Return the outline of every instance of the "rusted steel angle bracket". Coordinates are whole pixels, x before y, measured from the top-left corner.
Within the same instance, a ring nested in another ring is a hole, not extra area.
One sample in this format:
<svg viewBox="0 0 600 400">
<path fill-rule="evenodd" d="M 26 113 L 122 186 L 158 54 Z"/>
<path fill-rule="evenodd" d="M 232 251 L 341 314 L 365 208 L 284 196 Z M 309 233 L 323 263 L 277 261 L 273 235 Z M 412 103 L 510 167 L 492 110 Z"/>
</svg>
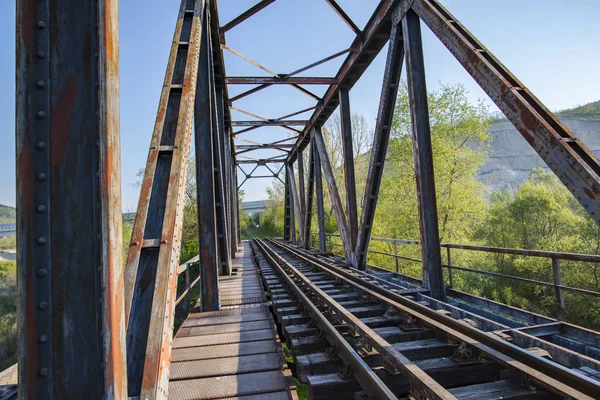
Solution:
<svg viewBox="0 0 600 400">
<path fill-rule="evenodd" d="M 450 51 L 513 124 L 522 135 L 596 221 L 600 223 L 600 163 L 597 157 L 551 112 L 480 42 L 451 14 L 436 0 L 416 0 L 412 6 L 417 14 Z"/>
<path fill-rule="evenodd" d="M 315 304 L 309 299 L 302 289 L 298 287 L 291 277 L 286 273 L 278 263 L 275 258 L 281 259 L 276 253 L 261 241 L 255 239 L 255 242 L 264 255 L 266 260 L 274 269 L 279 276 L 284 280 L 286 285 L 292 290 L 305 309 L 312 317 L 331 345 L 335 347 L 337 353 L 344 363 L 346 365 L 350 367 L 355 379 L 358 381 L 362 388 L 382 399 L 396 399 L 396 397 L 352 347 L 319 310 Z"/>
<path fill-rule="evenodd" d="M 464 342 L 486 354 L 492 359 L 505 365 L 516 372 L 523 374 L 540 383 L 543 388 L 565 396 L 580 399 L 595 399 L 600 389 L 600 382 L 574 372 L 554 362 L 541 358 L 530 352 L 481 330 L 448 316 L 439 313 L 435 310 L 403 296 L 386 290 L 377 285 L 359 278 L 348 271 L 333 265 L 327 264 L 311 255 L 297 249 L 278 242 L 272 242 L 292 253 L 298 258 L 334 276 L 347 282 L 359 290 L 370 296 L 377 301 L 382 301 L 417 320 L 456 339 L 457 341 Z"/>
<path fill-rule="evenodd" d="M 419 367 L 400 352 L 373 330 L 333 299 L 317 286 L 312 283 L 308 278 L 282 257 L 269 248 L 276 265 L 280 268 L 284 267 L 292 272 L 299 282 L 303 283 L 305 288 L 308 288 L 322 303 L 326 304 L 328 308 L 334 311 L 337 318 L 341 321 L 345 322 L 351 329 L 360 334 L 366 343 L 376 349 L 379 353 L 385 357 L 388 363 L 407 377 L 411 383 L 413 389 L 411 394 L 417 398 L 422 399 L 454 399 L 456 398 Z"/>
<path fill-rule="evenodd" d="M 195 96 L 201 33 L 205 10 L 205 0 L 182 0 L 174 35 L 144 176 L 130 246 L 125 275 L 125 303 L 128 326 L 127 345 L 129 383 L 129 396 L 138 396 L 151 399 L 166 398 L 168 381 L 177 277 L 177 266 L 179 258 L 187 163 L 189 152 L 194 100 Z M 146 240 L 158 241 L 159 247 L 143 247 Z M 169 147 L 170 151 L 164 151 L 165 146 Z"/>
</svg>

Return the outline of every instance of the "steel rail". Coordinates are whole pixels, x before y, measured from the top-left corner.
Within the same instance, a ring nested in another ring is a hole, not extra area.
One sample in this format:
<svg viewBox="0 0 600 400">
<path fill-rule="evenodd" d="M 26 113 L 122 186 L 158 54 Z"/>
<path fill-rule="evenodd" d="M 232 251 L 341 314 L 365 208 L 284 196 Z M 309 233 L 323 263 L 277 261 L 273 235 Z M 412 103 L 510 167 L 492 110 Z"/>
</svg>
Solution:
<svg viewBox="0 0 600 400">
<path fill-rule="evenodd" d="M 393 375 L 396 370 L 401 372 L 410 382 L 412 387 L 411 394 L 418 398 L 429 399 L 455 399 L 455 397 L 413 362 L 396 349 L 372 329 L 327 294 L 297 269 L 278 254 L 266 246 L 277 260 L 278 264 L 282 265 L 311 291 L 321 301 L 327 304 L 328 307 L 335 312 L 334 318 L 352 328 L 354 332 L 359 333 L 367 343 L 379 352 L 383 356 L 387 363 L 386 369 Z M 262 244 L 260 240 L 256 241 Z"/>
<path fill-rule="evenodd" d="M 269 264 L 285 283 L 295 294 L 297 299 L 305 306 L 307 311 L 314 319 L 318 326 L 324 333 L 330 344 L 334 346 L 344 364 L 349 366 L 352 370 L 354 377 L 359 383 L 364 390 L 382 399 L 395 399 L 397 398 L 387 387 L 375 373 L 360 356 L 327 319 L 303 291 L 283 269 L 271 255 L 267 250 L 267 246 L 260 240 L 254 240 Z"/>
<path fill-rule="evenodd" d="M 353 275 L 350 269 L 346 269 L 329 264 L 302 251 L 281 242 L 269 239 L 271 243 L 291 253 L 297 258 L 326 272 L 374 298 L 396 308 L 402 313 L 410 316 L 427 325 L 476 349 L 485 354 L 490 358 L 499 362 L 519 375 L 524 375 L 537 382 L 540 388 L 551 390 L 559 395 L 579 399 L 591 399 L 598 398 L 600 391 L 600 383 L 582 375 L 576 374 L 567 368 L 545 359 L 519 347 L 455 319 L 439 313 L 434 310 L 419 303 L 385 289 L 376 284 L 364 280 Z"/>
</svg>

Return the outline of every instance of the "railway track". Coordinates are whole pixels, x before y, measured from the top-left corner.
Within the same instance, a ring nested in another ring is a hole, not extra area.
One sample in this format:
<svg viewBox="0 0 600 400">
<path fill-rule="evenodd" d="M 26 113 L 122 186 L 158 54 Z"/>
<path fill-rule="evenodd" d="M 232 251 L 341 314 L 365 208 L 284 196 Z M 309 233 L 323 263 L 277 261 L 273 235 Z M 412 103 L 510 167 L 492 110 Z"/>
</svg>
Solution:
<svg viewBox="0 0 600 400">
<path fill-rule="evenodd" d="M 466 321 L 454 319 L 445 312 L 433 309 L 416 301 L 414 296 L 423 290 L 408 290 L 381 282 L 367 274 L 329 263 L 280 241 L 255 239 L 252 246 L 263 280 L 272 299 L 273 309 L 283 336 L 293 352 L 297 377 L 308 384 L 310 398 L 355 398 L 358 393 L 368 397 L 386 399 L 406 398 L 427 399 L 600 399 L 600 382 L 572 370 L 475 327 Z"/>
</svg>

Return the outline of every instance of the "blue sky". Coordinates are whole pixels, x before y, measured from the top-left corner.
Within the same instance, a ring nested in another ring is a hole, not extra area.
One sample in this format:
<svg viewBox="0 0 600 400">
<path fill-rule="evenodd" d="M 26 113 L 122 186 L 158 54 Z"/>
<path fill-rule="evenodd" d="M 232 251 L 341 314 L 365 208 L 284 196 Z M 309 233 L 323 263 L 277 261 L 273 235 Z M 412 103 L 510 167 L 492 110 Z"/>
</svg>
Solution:
<svg viewBox="0 0 600 400">
<path fill-rule="evenodd" d="M 600 25 L 596 22 L 600 12 L 600 0 L 442 0 L 443 4 L 553 111 L 600 100 Z M 120 0 L 121 124 L 123 207 L 125 211 L 135 211 L 139 191 L 132 186 L 137 171 L 145 162 L 179 4 L 179 0 Z M 227 45 L 279 73 L 287 73 L 346 48 L 353 40 L 353 33 L 323 0 L 278 0 L 250 19 L 226 33 Z M 0 161 L 0 204 L 15 205 L 14 83 L 15 1 L 3 0 L 0 4 Z M 430 31 L 423 25 L 424 50 L 428 88 L 433 90 L 441 82 L 450 84 L 461 83 L 466 86 L 473 101 L 488 98 Z M 239 101 L 235 106 L 269 118 L 275 118 L 314 105 L 312 99 L 289 87 L 277 85 Z M 385 48 L 351 91 L 351 111 L 362 113 L 374 127 L 385 57 Z M 375 1 L 355 0 L 337 0 L 361 29 L 373 11 Z M 222 25 L 254 4 L 258 0 L 220 0 L 218 6 Z M 228 75 L 266 75 L 261 71 L 226 51 L 225 58 Z M 247 201 L 265 198 L 270 179 L 248 181 L 244 186 Z M 251 140 L 279 139 L 287 137 L 287 131 L 279 128 L 261 128 L 243 136 Z M 344 56 L 301 75 L 334 76 Z M 250 87 L 230 87 L 230 97 Z M 317 94 L 324 93 L 325 87 L 309 87 Z M 232 112 L 233 119 L 250 119 L 236 112 Z M 295 117 L 301 119 L 310 114 Z"/>
</svg>

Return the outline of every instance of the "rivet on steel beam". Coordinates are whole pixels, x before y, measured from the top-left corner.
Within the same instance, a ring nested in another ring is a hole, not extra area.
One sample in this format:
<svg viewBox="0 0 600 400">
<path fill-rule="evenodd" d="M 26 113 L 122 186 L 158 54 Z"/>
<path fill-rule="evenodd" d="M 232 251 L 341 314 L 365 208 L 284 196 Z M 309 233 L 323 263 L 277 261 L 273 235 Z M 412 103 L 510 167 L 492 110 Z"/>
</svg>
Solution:
<svg viewBox="0 0 600 400">
<path fill-rule="evenodd" d="M 44 59 L 46 57 L 46 53 L 43 51 L 38 51 L 37 56 L 40 59 Z"/>
<path fill-rule="evenodd" d="M 39 341 L 41 343 L 47 343 L 48 341 L 48 336 L 46 334 L 42 334 L 41 336 L 40 334 Z"/>
<path fill-rule="evenodd" d="M 40 213 L 46 212 L 47 208 L 45 205 L 41 204 L 37 206 L 37 211 Z"/>
<path fill-rule="evenodd" d="M 41 141 L 37 143 L 37 148 L 41 150 L 45 149 L 46 147 L 46 143 L 42 141 Z"/>
<path fill-rule="evenodd" d="M 46 26 L 45 22 L 40 20 L 40 21 L 37 22 L 37 27 L 40 29 L 44 29 Z"/>
<path fill-rule="evenodd" d="M 38 306 L 39 309 L 42 310 L 46 310 L 48 306 L 48 303 L 46 302 L 40 302 Z"/>
<path fill-rule="evenodd" d="M 37 88 L 42 89 L 46 87 L 46 85 L 45 81 L 41 80 L 38 80 L 36 84 Z"/>
<path fill-rule="evenodd" d="M 43 269 L 38 270 L 38 275 L 41 277 L 45 277 L 47 274 L 47 270 L 45 268 L 41 268 Z"/>
<path fill-rule="evenodd" d="M 40 369 L 39 374 L 41 376 L 46 377 L 49 373 L 49 369 L 44 367 Z"/>
<path fill-rule="evenodd" d="M 39 119 L 44 119 L 46 117 L 46 113 L 43 111 L 39 111 L 36 113 L 36 117 Z"/>
<path fill-rule="evenodd" d="M 42 181 L 46 180 L 47 177 L 45 173 L 40 173 L 37 175 L 37 179 L 40 181 Z"/>
<path fill-rule="evenodd" d="M 41 245 L 45 245 L 47 243 L 47 239 L 43 236 L 42 236 L 38 238 L 37 242 Z"/>
</svg>

